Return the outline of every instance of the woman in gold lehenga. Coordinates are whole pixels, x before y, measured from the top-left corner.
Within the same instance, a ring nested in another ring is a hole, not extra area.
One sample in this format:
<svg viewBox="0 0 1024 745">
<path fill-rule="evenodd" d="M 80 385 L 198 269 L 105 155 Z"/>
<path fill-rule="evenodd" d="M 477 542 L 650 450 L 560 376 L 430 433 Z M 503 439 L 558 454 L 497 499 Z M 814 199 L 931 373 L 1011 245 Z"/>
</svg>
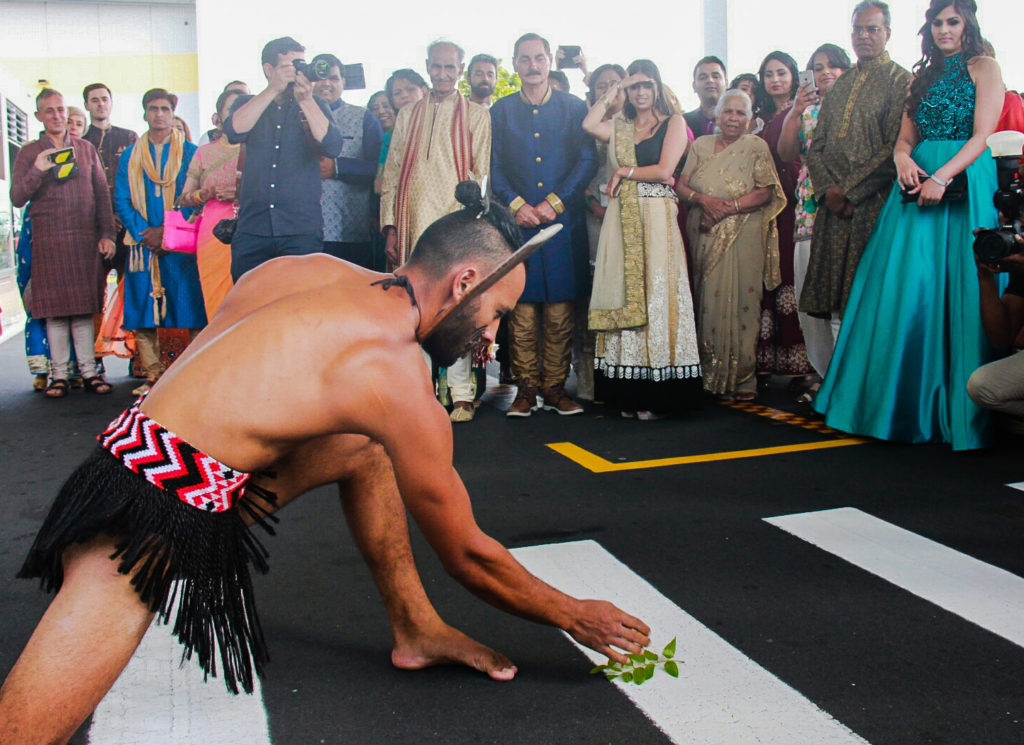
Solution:
<svg viewBox="0 0 1024 745">
<path fill-rule="evenodd" d="M 608 142 L 609 202 L 598 241 L 593 292 L 588 317 L 589 329 L 597 331 L 595 359 L 595 398 L 643 420 L 695 407 L 701 398 L 700 367 L 686 259 L 677 220 L 677 198 L 671 186 L 675 171 L 688 145 L 682 116 L 674 114 L 667 103 L 657 67 L 648 60 L 637 60 L 628 67 L 628 77 L 597 101 L 582 125 L 596 139 Z M 609 120 L 603 119 L 608 108 L 624 110 Z"/>
<path fill-rule="evenodd" d="M 749 401 L 756 397 L 756 354 L 760 325 L 760 307 L 763 290 L 776 288 L 781 280 L 775 218 L 787 203 L 767 145 L 758 137 L 745 134 L 752 114 L 750 99 L 743 91 L 729 90 L 719 100 L 717 117 L 720 133 L 698 138 L 693 144 L 677 188 L 680 197 L 691 205 L 687 229 L 695 265 L 695 291 L 701 364 L 705 390 L 728 399 Z"/>
<path fill-rule="evenodd" d="M 184 206 L 202 207 L 202 215 L 197 244 L 197 260 L 207 316 L 211 320 L 233 285 L 230 271 L 231 259 L 231 247 L 222 243 L 212 234 L 213 229 L 220 220 L 233 217 L 236 186 L 236 174 L 240 145 L 230 145 L 223 135 L 199 148 L 192 160 L 179 203 Z M 235 100 L 241 93 L 232 89 L 222 93 L 217 102 L 217 112 L 220 123 L 226 119 Z"/>
</svg>

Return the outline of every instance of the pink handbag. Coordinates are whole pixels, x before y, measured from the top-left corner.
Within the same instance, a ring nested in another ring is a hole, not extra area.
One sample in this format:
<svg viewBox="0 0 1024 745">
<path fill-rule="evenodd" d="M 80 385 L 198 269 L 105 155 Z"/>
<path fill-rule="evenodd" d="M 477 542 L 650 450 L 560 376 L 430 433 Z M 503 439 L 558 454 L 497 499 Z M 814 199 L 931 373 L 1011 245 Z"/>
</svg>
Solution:
<svg viewBox="0 0 1024 745">
<path fill-rule="evenodd" d="M 187 221 L 179 210 L 166 210 L 164 216 L 162 247 L 166 250 L 196 254 L 198 235 L 202 217 L 197 217 L 194 222 Z"/>
</svg>

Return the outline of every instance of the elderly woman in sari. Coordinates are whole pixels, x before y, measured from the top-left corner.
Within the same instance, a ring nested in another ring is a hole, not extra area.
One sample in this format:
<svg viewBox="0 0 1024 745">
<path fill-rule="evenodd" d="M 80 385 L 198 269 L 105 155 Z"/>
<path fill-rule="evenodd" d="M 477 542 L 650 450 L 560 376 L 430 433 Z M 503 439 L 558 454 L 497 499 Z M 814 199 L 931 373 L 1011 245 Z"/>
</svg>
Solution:
<svg viewBox="0 0 1024 745">
<path fill-rule="evenodd" d="M 230 246 L 220 242 L 213 234 L 213 229 L 220 220 L 235 216 L 236 171 L 241 145 L 231 145 L 224 136 L 217 138 L 200 147 L 191 161 L 179 204 L 188 207 L 202 207 L 202 215 L 197 242 L 197 260 L 207 317 L 211 320 L 233 285 L 230 271 L 231 259 Z M 228 89 L 219 96 L 216 106 L 219 122 L 226 121 L 234 102 L 240 94 L 238 90 Z"/>
<path fill-rule="evenodd" d="M 691 206 L 687 227 L 695 265 L 695 290 L 701 363 L 705 390 L 727 399 L 749 401 L 757 397 L 756 354 L 760 328 L 761 295 L 781 284 L 776 217 L 787 203 L 767 144 L 757 136 L 746 134 L 752 114 L 750 97 L 740 90 L 729 90 L 720 98 L 715 115 L 720 133 L 698 138 L 693 144 L 677 186 L 678 196 Z"/>
<path fill-rule="evenodd" d="M 684 118 L 669 107 L 657 67 L 650 60 L 637 60 L 627 68 L 628 78 L 614 83 L 584 118 L 583 128 L 600 142 L 607 142 L 609 204 L 600 231 L 588 328 L 597 331 L 595 359 L 595 398 L 643 421 L 694 407 L 701 398 L 700 367 L 687 264 L 677 223 L 677 198 L 672 188 L 674 174 L 688 146 Z M 607 120 L 606 113 L 621 108 L 622 112 Z"/>
</svg>

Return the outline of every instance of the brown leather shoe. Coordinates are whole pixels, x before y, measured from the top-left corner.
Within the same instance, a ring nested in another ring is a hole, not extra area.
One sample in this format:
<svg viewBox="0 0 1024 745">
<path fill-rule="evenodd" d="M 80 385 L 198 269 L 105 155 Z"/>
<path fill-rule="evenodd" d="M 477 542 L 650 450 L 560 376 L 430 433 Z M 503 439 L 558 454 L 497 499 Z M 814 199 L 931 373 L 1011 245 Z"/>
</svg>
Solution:
<svg viewBox="0 0 1024 745">
<path fill-rule="evenodd" d="M 569 397 L 565 391 L 563 386 L 560 385 L 540 390 L 543 397 L 543 409 L 553 411 L 560 415 L 573 415 L 583 413 L 583 407 L 578 403 Z"/>
<path fill-rule="evenodd" d="M 528 417 L 538 408 L 537 403 L 537 398 L 538 388 L 519 387 L 516 398 L 505 414 L 509 417 Z"/>
</svg>

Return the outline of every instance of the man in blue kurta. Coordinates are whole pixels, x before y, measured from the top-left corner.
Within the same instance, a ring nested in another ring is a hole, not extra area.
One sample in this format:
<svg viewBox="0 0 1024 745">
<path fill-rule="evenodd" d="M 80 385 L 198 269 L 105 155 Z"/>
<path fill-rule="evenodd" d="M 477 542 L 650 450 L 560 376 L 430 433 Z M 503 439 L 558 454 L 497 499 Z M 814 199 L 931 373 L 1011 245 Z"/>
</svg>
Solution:
<svg viewBox="0 0 1024 745">
<path fill-rule="evenodd" d="M 122 153 L 115 184 L 115 211 L 127 230 L 125 241 L 129 251 L 124 283 L 124 328 L 134 331 L 141 364 L 148 380 L 134 391 L 137 396 L 147 391 L 163 372 L 156 328 L 185 328 L 197 333 L 207 322 L 195 254 L 168 252 L 162 248 L 164 211 L 173 209 L 183 187 L 190 162 L 197 148 L 172 126 L 178 97 L 162 89 L 151 89 L 143 97 L 144 117 L 150 129 Z"/>
<path fill-rule="evenodd" d="M 528 260 L 526 287 L 510 317 L 511 365 L 519 392 L 507 415 L 514 417 L 528 417 L 537 407 L 537 394 L 543 395 L 543 408 L 565 415 L 582 413 L 582 407 L 568 396 L 563 388 L 570 369 L 575 301 L 587 293 L 587 256 L 576 233 L 583 229 L 584 190 L 598 168 L 594 142 L 581 128 L 588 109 L 582 100 L 551 88 L 547 80 L 552 58 L 548 42 L 537 34 L 522 35 L 514 47 L 514 66 L 522 81 L 522 90 L 497 101 L 491 109 L 492 131 L 491 172 L 495 200 L 509 205 L 527 239 L 548 224 L 559 223 L 564 228 Z"/>
</svg>

